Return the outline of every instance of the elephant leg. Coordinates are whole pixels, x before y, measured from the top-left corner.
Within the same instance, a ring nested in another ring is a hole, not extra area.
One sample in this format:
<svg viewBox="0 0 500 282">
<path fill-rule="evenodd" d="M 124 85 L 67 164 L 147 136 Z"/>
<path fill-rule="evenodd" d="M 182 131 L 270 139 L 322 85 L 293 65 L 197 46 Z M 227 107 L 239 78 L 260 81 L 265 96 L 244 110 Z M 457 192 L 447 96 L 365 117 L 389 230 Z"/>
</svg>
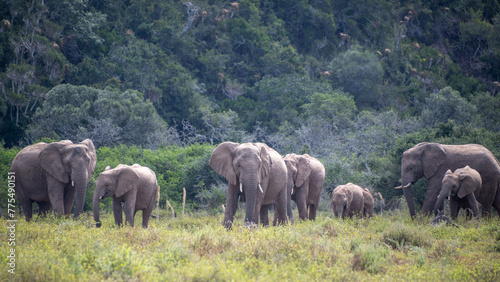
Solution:
<svg viewBox="0 0 500 282">
<path fill-rule="evenodd" d="M 425 194 L 425 199 L 421 210 L 424 215 L 429 216 L 433 210 L 439 193 L 441 191 L 442 179 L 443 178 L 433 177 L 429 179 L 428 180 L 428 185 L 427 190 Z M 444 207 L 440 207 L 439 210 L 442 211 Z"/>
<path fill-rule="evenodd" d="M 143 211 L 143 219 L 142 224 L 143 228 L 147 228 L 148 227 L 148 223 L 151 216 L 153 209 L 154 211 L 156 197 L 152 197 L 149 204 L 148 205 Z M 157 193 L 157 189 L 156 191 L 153 193 Z"/>
<path fill-rule="evenodd" d="M 138 212 L 135 209 L 135 203 L 132 203 L 132 201 L 129 201 L 125 200 L 123 208 L 124 210 L 125 216 L 125 220 L 132 228 L 134 225 L 134 217 L 136 212 Z"/>
<path fill-rule="evenodd" d="M 76 191 L 75 187 L 70 184 L 66 186 L 64 193 L 64 213 L 65 215 L 69 215 L 72 209 L 75 199 L 76 195 Z"/>
<path fill-rule="evenodd" d="M 264 205 L 266 206 L 262 206 L 260 210 L 260 220 L 263 226 L 267 226 L 269 225 L 269 221 L 268 214 L 270 206 L 268 205 Z"/>
<path fill-rule="evenodd" d="M 115 220 L 115 224 L 119 226 L 121 226 L 123 222 L 122 216 L 122 205 L 121 200 L 116 199 L 118 198 L 113 197 L 113 212 Z"/>
<path fill-rule="evenodd" d="M 41 201 L 42 202 L 37 202 L 38 208 L 39 206 L 39 211 L 38 215 L 41 216 L 45 216 L 48 212 L 49 211 L 51 206 L 49 202 L 45 202 Z"/>
<path fill-rule="evenodd" d="M 278 224 L 285 224 L 287 221 L 287 190 L 285 187 L 278 195 L 278 200 L 275 213 L 278 215 Z"/>
<path fill-rule="evenodd" d="M 143 210 L 143 219 L 142 224 L 143 228 L 147 228 L 148 227 L 148 223 L 153 210 L 154 209 L 149 207 Z"/>
<path fill-rule="evenodd" d="M 56 215 L 63 215 L 65 210 L 64 204 L 64 188 L 62 184 L 57 180 L 48 174 L 46 177 L 47 179 L 47 183 L 48 191 L 50 202 Z"/>
<path fill-rule="evenodd" d="M 317 206 L 316 204 L 312 204 L 308 206 L 309 208 L 309 220 L 315 220 L 317 211 Z"/>
<path fill-rule="evenodd" d="M 225 208 L 223 225 L 227 228 L 231 228 L 238 205 L 238 189 L 237 185 L 228 184 L 228 188 L 226 202 L 226 206 Z"/>
<path fill-rule="evenodd" d="M 471 206 L 472 212 L 474 217 L 479 217 L 479 209 L 477 203 L 477 201 L 474 194 L 472 193 L 468 195 L 467 194 L 467 198 L 470 208 Z"/>
<path fill-rule="evenodd" d="M 28 200 L 23 200 L 19 202 L 21 207 L 22 207 L 23 212 L 26 218 L 27 223 L 28 222 L 31 220 L 32 216 L 32 202 L 34 201 Z"/>
<path fill-rule="evenodd" d="M 456 219 L 458 215 L 459 209 L 460 208 L 459 203 L 455 200 L 454 199 L 450 199 L 449 201 L 450 209 L 450 214 L 452 219 Z"/>
<path fill-rule="evenodd" d="M 305 185 L 297 189 L 296 196 L 296 203 L 299 215 L 300 220 L 306 220 L 307 218 L 307 203 L 306 205 L 307 197 L 308 187 L 304 187 Z"/>
</svg>

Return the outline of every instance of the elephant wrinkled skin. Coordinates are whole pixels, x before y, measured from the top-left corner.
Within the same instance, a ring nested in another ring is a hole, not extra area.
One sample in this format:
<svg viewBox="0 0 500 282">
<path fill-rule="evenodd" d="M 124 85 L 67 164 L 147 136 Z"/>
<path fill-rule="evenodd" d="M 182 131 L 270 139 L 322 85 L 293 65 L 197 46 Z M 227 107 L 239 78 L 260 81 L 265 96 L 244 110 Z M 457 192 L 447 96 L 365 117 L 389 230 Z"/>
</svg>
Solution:
<svg viewBox="0 0 500 282">
<path fill-rule="evenodd" d="M 216 172 L 228 180 L 228 187 L 225 212 L 223 224 L 226 228 L 231 228 L 235 213 L 238 207 L 238 195 L 244 197 L 246 203 L 245 220 L 245 224 L 258 224 L 259 213 L 263 225 L 268 225 L 268 205 L 276 205 L 277 219 L 281 224 L 287 222 L 287 195 L 286 191 L 287 171 L 285 163 L 280 155 L 273 149 L 262 143 L 246 143 L 242 144 L 230 142 L 224 142 L 217 146 L 213 152 L 209 164 Z"/>
<path fill-rule="evenodd" d="M 13 160 L 10 171 L 15 173 L 16 177 L 15 184 L 16 196 L 28 222 L 32 217 L 32 203 L 37 202 L 40 213 L 46 213 L 52 206 L 55 213 L 59 215 L 69 215 L 76 199 L 74 218 L 78 217 L 83 210 L 88 180 L 93 174 L 96 163 L 96 151 L 91 140 L 87 139 L 75 145 L 70 140 L 65 140 L 48 144 L 43 142 L 28 146 L 20 151 Z"/>
<path fill-rule="evenodd" d="M 475 144 L 461 145 L 444 145 L 436 143 L 420 143 L 404 152 L 402 157 L 401 172 L 401 176 L 402 186 L 396 187 L 397 189 L 402 188 L 407 201 L 411 217 L 415 217 L 415 207 L 412 193 L 411 192 L 411 185 L 424 176 L 428 181 L 428 185 L 422 209 L 423 215 L 429 215 L 434 209 L 436 203 L 437 197 L 441 190 L 441 185 L 445 172 L 449 169 L 452 171 L 467 165 L 476 170 L 481 175 L 482 181 L 482 189 L 476 196 L 478 202 L 483 206 L 483 215 L 489 215 L 492 207 L 494 207 L 500 216 L 500 193 L 497 193 L 500 185 L 500 164 L 493 154 L 483 146 Z"/>
<path fill-rule="evenodd" d="M 99 176 L 96 182 L 96 187 L 93 198 L 93 203 L 94 219 L 98 228 L 101 224 L 99 217 L 99 206 L 100 200 L 111 196 L 113 200 L 113 211 L 116 225 L 121 226 L 123 222 L 122 217 L 122 202 L 125 215 L 126 221 L 130 226 L 134 226 L 134 216 L 138 210 L 143 210 L 143 218 L 142 227 L 147 228 L 149 219 L 153 210 L 158 193 L 158 187 L 156 175 L 150 168 L 141 166 L 137 164 L 131 166 L 120 164 L 116 168 L 112 169 L 108 166 Z"/>
<path fill-rule="evenodd" d="M 307 154 L 302 155 L 288 154 L 284 158 L 287 167 L 288 175 L 287 188 L 288 201 L 293 200 L 295 201 L 299 214 L 299 218 L 302 220 L 308 219 L 315 220 L 316 214 L 320 199 L 325 177 L 325 168 L 321 162 Z M 293 221 L 293 214 L 290 205 L 290 208 L 287 212 L 289 219 Z M 308 208 L 309 210 L 309 217 L 308 214 Z"/>
</svg>

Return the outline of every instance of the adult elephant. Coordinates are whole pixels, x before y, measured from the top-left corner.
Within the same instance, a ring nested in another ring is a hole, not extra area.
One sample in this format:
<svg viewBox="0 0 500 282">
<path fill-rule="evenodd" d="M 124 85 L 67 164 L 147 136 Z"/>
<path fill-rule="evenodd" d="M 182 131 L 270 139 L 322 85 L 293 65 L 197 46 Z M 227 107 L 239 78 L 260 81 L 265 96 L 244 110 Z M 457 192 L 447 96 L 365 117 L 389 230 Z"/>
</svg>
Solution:
<svg viewBox="0 0 500 282">
<path fill-rule="evenodd" d="M 99 215 L 99 208 L 100 200 L 111 196 L 113 200 L 113 211 L 116 225 L 121 226 L 123 222 L 122 215 L 124 209 L 126 221 L 130 226 L 134 226 L 134 218 L 137 211 L 142 210 L 143 219 L 142 224 L 144 228 L 147 228 L 150 216 L 154 207 L 158 192 L 158 187 L 156 175 L 150 168 L 141 166 L 137 164 L 131 166 L 120 164 L 116 168 L 112 169 L 108 166 L 99 176 L 96 182 L 96 187 L 93 198 L 93 207 L 94 217 L 97 227 L 101 226 Z"/>
<path fill-rule="evenodd" d="M 482 187 L 482 180 L 480 174 L 475 170 L 467 166 L 466 167 L 457 169 L 453 173 L 450 169 L 446 172 L 442 181 L 442 187 L 435 205 L 436 214 L 439 208 L 443 205 L 445 198 L 449 198 L 450 212 L 452 219 L 455 219 L 458 215 L 459 209 L 462 208 L 466 209 L 471 208 L 474 217 L 479 217 L 479 210 L 475 194 L 479 194 Z"/>
<path fill-rule="evenodd" d="M 224 142 L 217 146 L 213 152 L 209 164 L 216 172 L 227 179 L 228 183 L 228 187 L 224 220 L 223 225 L 230 229 L 238 206 L 238 196 L 243 196 L 246 202 L 245 223 L 258 224 L 259 210 L 261 219 L 263 225 L 268 225 L 268 205 L 276 205 L 277 218 L 280 223 L 287 222 L 287 195 L 286 191 L 287 171 L 285 163 L 280 154 L 265 144 L 261 143 L 246 143 L 242 144 L 230 142 Z"/>
<path fill-rule="evenodd" d="M 16 196 L 28 222 L 32 217 L 32 203 L 37 202 L 41 213 L 48 211 L 52 205 L 55 214 L 66 215 L 70 213 L 76 198 L 74 217 L 77 218 L 83 210 L 88 180 L 94 172 L 96 161 L 96 152 L 93 143 L 89 138 L 77 144 L 73 144 L 70 140 L 65 140 L 48 144 L 43 142 L 28 146 L 20 151 L 13 160 L 10 171 L 15 173 Z"/>
<path fill-rule="evenodd" d="M 500 193 L 497 193 L 500 183 L 500 166 L 498 161 L 492 153 L 484 147 L 476 144 L 460 145 L 444 145 L 436 143 L 420 143 L 404 152 L 402 157 L 401 172 L 401 179 L 403 186 L 396 187 L 396 189 L 402 188 L 407 201 L 411 217 L 415 217 L 415 207 L 413 197 L 411 191 L 411 185 L 424 176 L 428 181 L 428 185 L 422 209 L 422 214 L 429 215 L 434 208 L 438 196 L 441 190 L 441 184 L 445 173 L 448 169 L 453 170 L 469 165 L 472 168 L 478 171 L 481 176 L 483 185 L 481 190 L 477 197 L 478 202 L 483 206 L 483 215 L 489 214 L 493 205 L 500 216 Z"/>
<path fill-rule="evenodd" d="M 291 200 L 295 201 L 299 213 L 299 217 L 302 221 L 306 219 L 315 220 L 317 209 L 320 201 L 321 191 L 323 187 L 325 176 L 325 169 L 322 163 L 315 158 L 305 154 L 303 155 L 289 154 L 283 158 L 287 167 L 288 176 L 287 187 L 288 195 L 290 195 Z M 290 205 L 290 209 L 287 212 L 289 218 L 293 221 L 293 214 Z"/>
</svg>

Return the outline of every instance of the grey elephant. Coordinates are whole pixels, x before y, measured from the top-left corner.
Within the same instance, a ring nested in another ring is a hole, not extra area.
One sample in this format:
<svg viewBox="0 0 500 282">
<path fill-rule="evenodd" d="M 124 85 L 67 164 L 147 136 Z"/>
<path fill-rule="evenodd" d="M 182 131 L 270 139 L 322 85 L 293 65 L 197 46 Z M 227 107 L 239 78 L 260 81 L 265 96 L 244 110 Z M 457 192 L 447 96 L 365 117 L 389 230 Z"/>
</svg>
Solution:
<svg viewBox="0 0 500 282">
<path fill-rule="evenodd" d="M 227 179 L 228 183 L 228 187 L 224 219 L 223 224 L 226 228 L 231 228 L 235 213 L 238 207 L 238 197 L 241 196 L 246 201 L 245 224 L 258 224 L 259 213 L 263 225 L 268 225 L 268 205 L 276 205 L 277 219 L 279 223 L 283 223 L 287 222 L 287 195 L 286 191 L 287 171 L 285 163 L 280 154 L 265 144 L 261 143 L 246 143 L 242 144 L 230 142 L 224 142 L 217 146 L 212 153 L 209 164 L 216 172 Z"/>
<path fill-rule="evenodd" d="M 411 185 L 424 176 L 428 181 L 428 185 L 422 209 L 423 214 L 428 215 L 434 210 L 438 194 L 441 190 L 442 179 L 448 169 L 454 170 L 464 167 L 468 165 L 480 173 L 482 180 L 482 187 L 476 198 L 483 208 L 483 215 L 488 215 L 493 206 L 500 216 L 500 196 L 497 192 L 500 185 L 500 166 L 498 161 L 494 155 L 484 147 L 476 144 L 460 145 L 444 145 L 436 143 L 420 143 L 404 152 L 402 157 L 401 172 L 401 180 L 403 185 L 395 188 L 398 189 L 402 188 L 409 207 L 410 215 L 415 217 L 415 207 L 413 197 L 411 191 Z M 442 206 L 438 208 L 442 210 Z"/>
<path fill-rule="evenodd" d="M 28 222 L 32 217 L 32 202 L 38 203 L 40 213 L 46 213 L 52 207 L 56 215 L 69 215 L 76 199 L 74 216 L 76 219 L 83 210 L 85 199 L 88 179 L 92 176 L 96 163 L 96 152 L 93 143 L 89 138 L 77 144 L 73 144 L 70 140 L 65 140 L 48 144 L 43 142 L 28 146 L 21 150 L 13 160 L 10 171 L 15 173 L 15 188 L 18 201 Z"/>
<path fill-rule="evenodd" d="M 137 211 L 142 210 L 143 221 L 142 226 L 147 229 L 150 216 L 154 207 L 158 192 L 158 187 L 156 175 L 150 168 L 135 164 L 131 166 L 120 164 L 116 168 L 112 169 L 108 166 L 99 176 L 96 182 L 96 187 L 93 198 L 93 208 L 94 218 L 97 228 L 101 226 L 99 215 L 99 208 L 100 200 L 108 197 L 112 197 L 113 203 L 113 211 L 116 225 L 121 226 L 123 222 L 122 216 L 124 210 L 125 213 L 125 220 L 130 226 L 134 226 L 134 218 Z M 123 204 L 123 210 L 122 212 L 122 202 Z"/>
<path fill-rule="evenodd" d="M 343 219 L 347 217 L 360 216 L 372 216 L 373 214 L 374 203 L 373 198 L 371 194 L 368 190 L 361 187 L 352 183 L 349 183 L 344 185 L 340 185 L 335 188 L 332 194 L 332 203 L 333 211 L 336 217 L 342 217 Z"/>
<path fill-rule="evenodd" d="M 372 217 L 374 213 L 374 199 L 371 193 L 368 189 L 364 188 L 363 189 L 363 195 L 364 201 L 363 216 L 366 217 Z"/>
<path fill-rule="evenodd" d="M 449 197 L 450 211 L 453 220 L 457 217 L 460 208 L 471 208 L 474 217 L 479 217 L 479 210 L 475 194 L 479 194 L 482 186 L 482 180 L 480 174 L 475 170 L 467 166 L 462 168 L 456 169 L 453 173 L 450 169 L 446 172 L 443 178 L 441 191 L 438 196 L 435 206 L 436 215 L 439 209 L 443 204 L 444 200 Z"/>
<path fill-rule="evenodd" d="M 303 155 L 289 154 L 283 158 L 287 167 L 288 180 L 287 183 L 287 193 L 290 197 L 296 203 L 299 214 L 299 218 L 303 220 L 307 219 L 311 220 L 315 220 L 316 214 L 320 199 L 325 177 L 325 169 L 322 163 L 315 158 L 305 154 Z M 293 215 L 291 207 L 287 211 L 288 216 L 293 222 Z"/>
</svg>

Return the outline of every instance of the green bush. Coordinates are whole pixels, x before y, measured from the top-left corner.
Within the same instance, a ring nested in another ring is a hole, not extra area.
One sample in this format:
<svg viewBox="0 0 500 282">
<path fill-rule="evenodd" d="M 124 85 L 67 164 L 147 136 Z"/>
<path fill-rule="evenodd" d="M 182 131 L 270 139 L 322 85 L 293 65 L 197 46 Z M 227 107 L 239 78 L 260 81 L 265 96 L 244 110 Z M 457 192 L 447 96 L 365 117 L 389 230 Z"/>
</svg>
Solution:
<svg viewBox="0 0 500 282">
<path fill-rule="evenodd" d="M 425 247 L 429 246 L 428 237 L 416 226 L 409 226 L 396 223 L 389 227 L 382 235 L 382 242 L 390 246 L 395 249 L 403 250 L 412 246 L 417 247 Z"/>
</svg>

